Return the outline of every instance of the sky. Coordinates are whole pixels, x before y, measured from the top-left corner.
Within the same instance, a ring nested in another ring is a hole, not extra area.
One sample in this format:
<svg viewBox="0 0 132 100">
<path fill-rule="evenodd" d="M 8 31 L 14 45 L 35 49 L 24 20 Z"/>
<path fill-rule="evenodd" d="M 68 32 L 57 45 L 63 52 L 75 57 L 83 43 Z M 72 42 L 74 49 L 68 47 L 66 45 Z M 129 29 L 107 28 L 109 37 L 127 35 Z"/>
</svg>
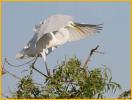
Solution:
<svg viewBox="0 0 132 100">
<path fill-rule="evenodd" d="M 129 3 L 125 2 L 119 3 L 118 2 L 114 3 L 92 2 L 83 2 L 85 3 L 77 2 L 79 3 L 71 2 L 67 3 L 61 2 L 47 3 L 43 2 L 27 3 L 3 2 L 2 7 L 3 11 L 2 12 L 2 55 L 3 53 L 2 59 L 7 58 L 11 63 L 17 65 L 23 63 L 28 60 L 16 60 L 15 57 L 16 53 L 21 50 L 32 37 L 34 34 L 33 29 L 35 25 L 41 23 L 39 22 L 43 20 L 49 16 L 56 14 L 64 14 L 69 15 L 74 17 L 74 21 L 82 23 L 97 24 L 103 24 L 103 29 L 100 34 L 99 32 L 93 36 L 85 38 L 85 39 L 73 42 L 67 43 L 54 51 L 47 57 L 47 62 L 50 69 L 56 68 L 57 62 L 60 63 L 65 59 L 65 57 L 69 58 L 75 56 L 76 56 L 84 63 L 85 59 L 87 58 L 88 54 L 92 48 L 94 48 L 98 45 L 100 46 L 98 50 L 105 53 L 103 54 L 95 54 L 92 58 L 89 64 L 89 69 L 95 69 L 93 68 L 104 67 L 101 65 L 105 65 L 111 69 L 112 73 L 113 81 L 117 82 L 117 83 L 121 84 L 122 88 L 121 92 L 124 90 L 130 90 L 130 7 Z M 12 77 L 11 75 L 5 74 L 2 79 L 2 90 L 4 95 L 9 95 L 11 91 L 14 91 L 17 87 L 18 80 Z M 16 68 L 6 65 L 5 64 L 5 68 L 9 71 L 15 74 L 20 77 L 28 74 L 28 72 L 22 72 L 22 70 L 26 70 L 30 67 L 26 66 Z M 44 63 L 41 57 L 37 62 L 36 67 L 43 72 L 45 72 Z M 33 74 L 33 79 L 40 83 L 43 82 L 43 77 L 38 73 L 34 71 Z M 106 96 L 115 97 L 119 94 L 113 94 L 107 93 Z"/>
</svg>

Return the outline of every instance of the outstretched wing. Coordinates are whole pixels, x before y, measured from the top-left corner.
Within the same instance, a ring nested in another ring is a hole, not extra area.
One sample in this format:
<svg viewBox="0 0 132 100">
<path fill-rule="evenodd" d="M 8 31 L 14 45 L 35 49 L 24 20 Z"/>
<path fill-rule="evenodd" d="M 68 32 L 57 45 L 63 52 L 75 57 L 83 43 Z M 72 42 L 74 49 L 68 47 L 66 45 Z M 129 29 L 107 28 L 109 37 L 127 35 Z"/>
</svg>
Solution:
<svg viewBox="0 0 132 100">
<path fill-rule="evenodd" d="M 102 24 L 97 25 L 87 24 L 74 23 L 73 22 L 72 27 L 67 27 L 68 30 L 70 34 L 69 41 L 73 41 L 85 38 L 86 37 L 94 34 L 100 32 L 101 29 L 102 31 L 102 25 L 101 27 Z"/>
<path fill-rule="evenodd" d="M 35 26 L 35 32 L 37 35 L 37 42 L 44 34 L 59 30 L 61 28 L 65 27 L 68 23 L 68 22 L 73 20 L 73 18 L 71 16 L 58 14 L 57 15 L 51 16 L 49 17 L 38 25 Z"/>
</svg>

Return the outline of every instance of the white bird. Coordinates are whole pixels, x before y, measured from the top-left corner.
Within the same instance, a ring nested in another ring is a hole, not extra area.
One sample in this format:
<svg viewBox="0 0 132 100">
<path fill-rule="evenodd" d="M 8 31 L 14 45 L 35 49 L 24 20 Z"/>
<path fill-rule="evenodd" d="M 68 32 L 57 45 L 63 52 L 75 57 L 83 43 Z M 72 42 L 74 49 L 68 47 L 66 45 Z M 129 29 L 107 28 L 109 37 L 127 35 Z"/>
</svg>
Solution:
<svg viewBox="0 0 132 100">
<path fill-rule="evenodd" d="M 33 37 L 21 51 L 16 55 L 16 59 L 20 59 L 32 57 L 43 57 L 44 61 L 46 61 L 46 56 L 53 51 L 53 50 L 66 43 L 69 42 L 82 39 L 98 32 L 102 29 L 101 24 L 97 25 L 88 24 L 84 24 L 78 23 L 73 21 L 73 17 L 66 15 L 57 14 L 49 17 L 45 20 L 40 23 L 41 24 L 35 25 L 34 33 L 35 31 L 35 33 Z"/>
</svg>

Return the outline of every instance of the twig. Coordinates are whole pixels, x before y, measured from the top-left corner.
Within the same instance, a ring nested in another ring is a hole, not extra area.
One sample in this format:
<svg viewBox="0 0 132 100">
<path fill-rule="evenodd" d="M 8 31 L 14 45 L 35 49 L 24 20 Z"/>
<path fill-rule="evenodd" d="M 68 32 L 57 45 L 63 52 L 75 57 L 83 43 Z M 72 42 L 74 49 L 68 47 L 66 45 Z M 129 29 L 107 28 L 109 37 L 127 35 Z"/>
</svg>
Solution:
<svg viewBox="0 0 132 100">
<path fill-rule="evenodd" d="M 92 56 L 95 51 L 99 48 L 99 46 L 98 44 L 95 48 L 90 51 L 90 56 Z"/>
<path fill-rule="evenodd" d="M 95 51 L 99 48 L 99 45 L 97 45 L 96 48 L 92 49 L 89 54 L 88 57 L 85 62 L 83 68 L 86 68 L 87 65 L 91 58 L 91 57 Z"/>
<path fill-rule="evenodd" d="M 104 54 L 104 52 L 101 52 L 96 50 L 95 53 Z"/>
<path fill-rule="evenodd" d="M 18 65 L 14 65 L 10 63 L 7 59 L 6 57 L 4 62 L 13 67 L 20 67 L 30 63 L 31 62 L 35 60 L 35 58 L 33 58 L 33 59 L 28 61 L 25 63 Z"/>
<path fill-rule="evenodd" d="M 6 74 L 5 67 L 5 65 L 6 63 L 4 59 L 4 64 L 3 62 L 1 67 L 2 69 L 2 75 Z"/>
<path fill-rule="evenodd" d="M 21 78 L 12 73 L 5 69 L 4 69 L 6 73 L 7 73 L 14 77 L 15 78 L 20 80 Z"/>
<path fill-rule="evenodd" d="M 2 66 L 2 75 L 7 74 L 7 73 L 11 75 L 12 76 L 17 79 L 21 79 L 21 78 L 12 73 L 5 69 L 6 60 L 5 60 Z"/>
<path fill-rule="evenodd" d="M 6 74 L 5 68 L 2 66 L 2 75 Z"/>
<path fill-rule="evenodd" d="M 99 45 L 98 45 L 93 49 L 91 50 L 89 54 L 87 59 L 86 60 L 83 66 L 84 70 L 86 74 L 86 77 L 88 75 L 87 68 L 87 66 L 93 54 L 99 47 Z"/>
<path fill-rule="evenodd" d="M 40 71 L 34 67 L 35 62 L 36 63 L 38 56 L 36 56 L 36 57 L 29 61 L 23 64 L 18 65 L 14 65 L 10 63 L 9 62 L 6 57 L 4 63 L 5 66 L 5 62 L 6 63 L 11 66 L 14 67 L 20 67 L 30 63 L 30 62 L 34 62 L 30 65 L 31 67 L 31 68 L 35 70 L 42 75 L 46 77 L 48 77 L 48 76 L 44 74 Z M 14 77 L 18 78 L 16 79 L 20 79 L 20 78 L 6 70 L 5 72 L 6 72 L 13 76 Z"/>
</svg>

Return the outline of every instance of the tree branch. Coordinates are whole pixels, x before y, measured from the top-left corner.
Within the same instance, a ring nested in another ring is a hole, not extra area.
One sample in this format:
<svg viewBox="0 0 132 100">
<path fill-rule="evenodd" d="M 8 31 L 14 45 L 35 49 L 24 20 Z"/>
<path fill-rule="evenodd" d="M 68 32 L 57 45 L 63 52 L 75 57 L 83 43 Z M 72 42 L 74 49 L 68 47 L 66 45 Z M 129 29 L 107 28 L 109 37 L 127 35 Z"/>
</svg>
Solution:
<svg viewBox="0 0 132 100">
<path fill-rule="evenodd" d="M 89 61 L 90 61 L 91 57 L 95 51 L 99 48 L 99 45 L 98 45 L 93 49 L 91 50 L 88 56 L 88 57 L 85 62 L 83 68 L 87 68 L 85 67 L 87 66 Z"/>
<path fill-rule="evenodd" d="M 4 62 L 13 67 L 20 67 L 26 65 L 35 60 L 35 58 L 32 59 L 22 64 L 18 65 L 14 65 L 10 63 L 7 59 L 6 57 Z"/>
<path fill-rule="evenodd" d="M 4 68 L 5 73 L 9 74 L 15 78 L 20 80 L 21 78 L 10 72 L 5 69 Z"/>
<path fill-rule="evenodd" d="M 33 58 L 32 60 L 30 60 L 23 64 L 18 65 L 14 65 L 10 63 L 7 59 L 8 58 L 5 58 L 4 63 L 5 64 L 6 63 L 11 66 L 14 67 L 19 67 L 29 64 L 30 62 L 34 62 L 30 65 L 32 69 L 33 69 L 42 75 L 46 77 L 48 77 L 48 76 L 44 74 L 40 71 L 34 67 L 34 66 L 36 62 L 38 57 Z M 20 78 L 15 75 L 6 70 L 6 72 L 5 70 L 4 68 L 3 71 L 3 75 L 4 73 L 5 72 L 9 73 L 8 74 L 12 75 L 12 76 L 17 78 L 18 79 Z"/>
<path fill-rule="evenodd" d="M 88 75 L 87 68 L 87 66 L 91 58 L 94 53 L 99 47 L 99 45 L 97 45 L 93 50 L 92 48 L 83 66 L 84 70 L 86 74 L 86 77 Z"/>
</svg>

